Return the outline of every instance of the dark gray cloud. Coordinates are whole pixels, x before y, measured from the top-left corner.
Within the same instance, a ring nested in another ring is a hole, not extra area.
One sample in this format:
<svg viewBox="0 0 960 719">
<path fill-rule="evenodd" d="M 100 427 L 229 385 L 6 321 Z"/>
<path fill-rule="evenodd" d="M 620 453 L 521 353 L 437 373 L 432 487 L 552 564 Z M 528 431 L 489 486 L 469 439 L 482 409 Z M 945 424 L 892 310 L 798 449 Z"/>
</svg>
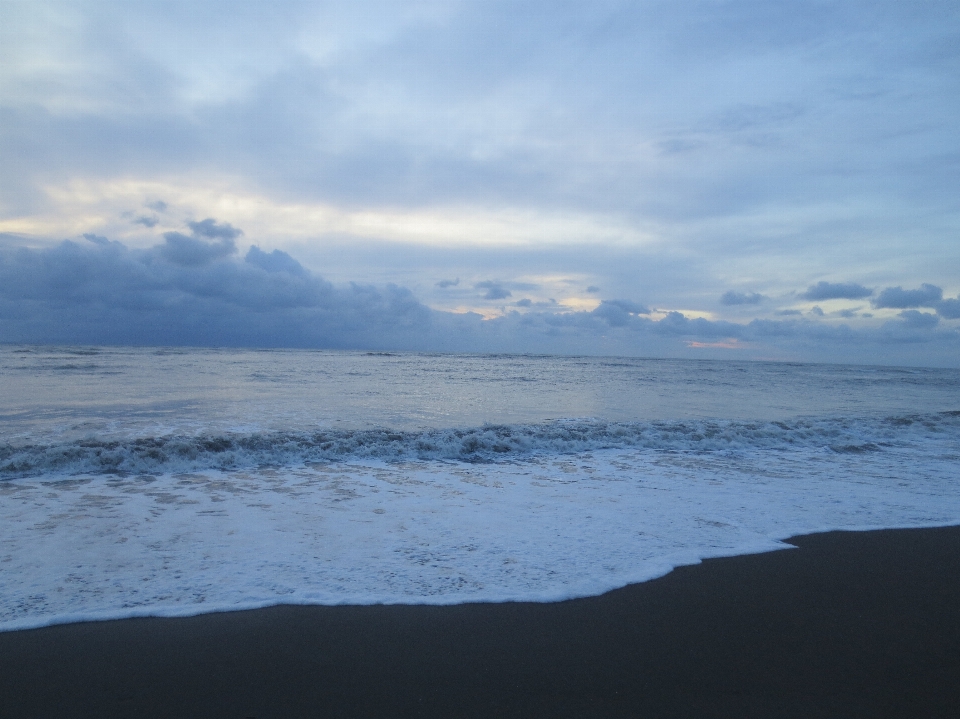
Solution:
<svg viewBox="0 0 960 719">
<path fill-rule="evenodd" d="M 518 301 L 514 304 L 519 307 L 531 307 L 533 303 L 530 298 L 524 298 Z"/>
<path fill-rule="evenodd" d="M 598 307 L 593 310 L 591 314 L 602 319 L 611 327 L 621 327 L 627 325 L 631 318 L 641 315 L 649 315 L 650 311 L 647 307 L 628 300 L 604 300 Z"/>
<path fill-rule="evenodd" d="M 704 339 L 729 338 L 742 338 L 748 334 L 750 326 L 755 326 L 756 321 L 750 325 L 744 325 L 723 321 L 713 321 L 702 318 L 689 318 L 679 312 L 668 312 L 663 319 L 655 324 L 655 328 L 658 333 L 683 336 Z M 768 323 L 768 327 L 780 326 L 780 323 Z"/>
<path fill-rule="evenodd" d="M 821 281 L 816 284 L 811 286 L 803 293 L 799 296 L 803 299 L 814 301 L 822 301 L 834 299 L 862 299 L 871 295 L 873 291 L 870 289 L 855 283 L 832 283 Z"/>
<path fill-rule="evenodd" d="M 149 229 L 155 227 L 159 222 L 158 218 L 154 217 L 146 216 L 141 216 L 133 220 L 134 224 L 139 224 Z"/>
<path fill-rule="evenodd" d="M 886 288 L 881 292 L 873 303 L 874 307 L 883 308 L 906 309 L 912 312 L 914 308 L 930 308 L 936 310 L 937 315 L 945 319 L 960 319 L 960 298 L 943 298 L 942 288 L 925 282 L 919 289 L 905 290 L 900 286 Z M 932 322 L 929 317 L 937 318 L 933 315 L 923 313 L 923 318 L 917 319 L 918 313 L 909 314 L 905 312 L 900 314 L 904 319 L 913 318 L 908 321 L 923 322 Z"/>
<path fill-rule="evenodd" d="M 340 289 L 309 273 L 287 254 L 276 250 L 267 254 L 254 245 L 241 262 L 231 252 L 203 250 L 202 239 L 180 236 L 147 250 L 134 250 L 98 237 L 83 245 L 68 241 L 49 249 L 5 248 L 0 255 L 0 341 L 73 343 L 346 347 L 355 346 L 408 348 L 424 341 L 431 331 L 432 311 L 419 303 L 407 289 L 394 286 L 379 288 L 356 284 Z M 206 244 L 215 248 L 232 247 L 232 238 Z"/>
<path fill-rule="evenodd" d="M 738 293 L 731 290 L 726 292 L 721 297 L 719 302 L 723 305 L 731 306 L 742 305 L 753 305 L 758 304 L 767 297 L 757 293 Z"/>
<path fill-rule="evenodd" d="M 483 281 L 474 285 L 475 289 L 487 290 L 482 298 L 489 300 L 496 300 L 510 298 L 512 295 L 511 291 L 505 288 L 502 283 L 493 281 Z"/>
<path fill-rule="evenodd" d="M 906 310 L 899 313 L 899 316 L 907 326 L 911 328 L 926 329 L 931 328 L 937 325 L 939 321 L 939 317 L 936 314 L 920 312 L 916 310 Z"/>
<path fill-rule="evenodd" d="M 960 319 L 960 298 L 958 298 L 941 300 L 936 306 L 938 314 L 947 319 Z"/>
<path fill-rule="evenodd" d="M 301 264 L 287 253 L 279 250 L 274 250 L 269 253 L 264 253 L 258 246 L 252 245 L 243 260 L 268 272 L 285 272 L 297 276 L 304 276 L 308 274 Z"/>
<path fill-rule="evenodd" d="M 617 299 L 613 300 L 605 300 L 601 302 L 601 306 L 616 307 L 631 314 L 640 315 L 646 315 L 650 314 L 650 310 L 645 305 L 628 300 Z"/>
<path fill-rule="evenodd" d="M 243 234 L 242 231 L 233 227 L 228 223 L 217 223 L 215 219 L 210 218 L 200 221 L 192 221 L 187 223 L 195 237 L 199 237 L 226 242 L 233 241 Z"/>
<path fill-rule="evenodd" d="M 884 308 L 905 309 L 923 307 L 936 307 L 942 298 L 942 289 L 934 285 L 925 283 L 919 289 L 911 290 L 905 290 L 900 286 L 885 288 L 872 303 L 875 308 Z"/>
<path fill-rule="evenodd" d="M 235 238 L 243 233 L 227 224 L 218 225 L 214 219 L 209 218 L 201 222 L 188 222 L 193 236 L 187 236 L 177 232 L 164 233 L 165 243 L 159 250 L 160 255 L 168 261 L 181 266 L 200 266 L 230 255 L 236 252 Z M 217 240 L 214 242 L 207 242 L 204 238 Z"/>
</svg>

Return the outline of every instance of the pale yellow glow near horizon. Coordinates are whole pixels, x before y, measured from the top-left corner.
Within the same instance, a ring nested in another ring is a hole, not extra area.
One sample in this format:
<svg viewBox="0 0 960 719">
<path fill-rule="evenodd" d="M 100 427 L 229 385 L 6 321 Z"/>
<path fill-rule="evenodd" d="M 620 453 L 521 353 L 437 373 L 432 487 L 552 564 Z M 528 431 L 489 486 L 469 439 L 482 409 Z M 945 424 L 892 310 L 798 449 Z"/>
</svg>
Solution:
<svg viewBox="0 0 960 719">
<path fill-rule="evenodd" d="M 452 312 L 458 314 L 474 313 L 482 316 L 484 320 L 500 317 L 511 312 L 517 312 L 521 314 L 540 311 L 543 307 L 532 306 L 528 307 L 517 306 L 513 300 L 498 305 L 488 304 L 484 305 L 478 304 L 467 305 L 460 303 L 451 306 L 446 303 L 433 301 L 424 303 L 433 309 Z M 552 307 L 554 314 L 563 314 L 581 311 L 591 311 L 600 305 L 600 300 L 593 298 L 570 297 L 556 302 Z"/>
<path fill-rule="evenodd" d="M 740 342 L 737 338 L 729 338 L 721 341 L 711 342 L 704 342 L 689 340 L 684 341 L 687 347 L 694 348 L 746 349 L 753 346 L 749 344 Z"/>
<path fill-rule="evenodd" d="M 427 304 L 431 309 L 450 312 L 454 314 L 475 314 L 480 315 L 483 320 L 495 319 L 504 316 L 505 313 L 502 308 L 495 308 L 489 307 L 460 305 L 450 308 L 445 307 L 441 305 Z"/>
<path fill-rule="evenodd" d="M 601 304 L 601 300 L 593 297 L 569 297 L 558 301 L 558 305 L 573 311 L 591 311 L 595 309 Z"/>
<path fill-rule="evenodd" d="M 112 180 L 76 179 L 68 183 L 44 187 L 48 201 L 45 208 L 32 215 L 0 217 L 0 231 L 28 236 L 40 241 L 66 238 L 93 232 L 137 246 L 154 244 L 162 231 L 183 230 L 187 221 L 211 217 L 241 229 L 250 242 L 269 241 L 282 246 L 287 241 L 343 236 L 436 246 L 518 246 L 538 244 L 572 244 L 601 242 L 605 245 L 648 247 L 655 237 L 618 218 L 595 214 L 499 207 L 453 205 L 434 207 L 351 207 L 321 202 L 287 202 L 244 188 L 242 182 L 233 178 L 204 178 L 192 176 L 175 180 L 116 179 Z M 159 223 L 150 230 L 132 221 L 141 215 L 155 216 Z M 153 212 L 145 205 L 161 200 L 167 204 L 166 212 Z"/>
</svg>

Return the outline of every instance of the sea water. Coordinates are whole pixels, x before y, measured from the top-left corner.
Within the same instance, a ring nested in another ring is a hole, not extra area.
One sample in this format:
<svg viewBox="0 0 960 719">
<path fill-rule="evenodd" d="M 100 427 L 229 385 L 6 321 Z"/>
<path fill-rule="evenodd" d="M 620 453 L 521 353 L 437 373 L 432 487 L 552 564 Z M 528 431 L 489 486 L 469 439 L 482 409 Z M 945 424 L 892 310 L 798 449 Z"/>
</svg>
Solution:
<svg viewBox="0 0 960 719">
<path fill-rule="evenodd" d="M 332 351 L 1 346 L 0 351 L 0 631 L 77 620 L 149 615 L 179 615 L 289 603 L 454 603 L 480 601 L 551 601 L 594 594 L 659 576 L 699 559 L 788 548 L 781 540 L 796 534 L 827 530 L 960 524 L 960 370 L 746 362 L 538 356 L 403 354 Z"/>
</svg>

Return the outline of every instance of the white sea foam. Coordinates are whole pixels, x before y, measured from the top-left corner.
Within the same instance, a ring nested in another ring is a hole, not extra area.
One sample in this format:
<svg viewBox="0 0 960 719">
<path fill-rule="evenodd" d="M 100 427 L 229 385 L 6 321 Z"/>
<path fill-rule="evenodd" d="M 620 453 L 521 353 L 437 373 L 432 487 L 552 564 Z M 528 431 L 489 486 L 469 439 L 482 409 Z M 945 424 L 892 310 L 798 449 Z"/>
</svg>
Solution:
<svg viewBox="0 0 960 719">
<path fill-rule="evenodd" d="M 153 475 L 49 477 L 0 481 L 0 629 L 10 630 L 67 621 L 146 615 L 183 615 L 284 603 L 448 603 L 519 600 L 548 601 L 597 594 L 628 583 L 647 580 L 703 558 L 782 549 L 781 538 L 811 531 L 960 524 L 960 494 L 957 490 L 958 444 L 956 432 L 933 432 L 907 446 L 846 453 L 809 445 L 772 451 L 756 447 L 704 451 L 623 448 L 524 456 L 484 464 L 437 460 L 358 460 L 310 463 L 288 468 Z"/>
</svg>

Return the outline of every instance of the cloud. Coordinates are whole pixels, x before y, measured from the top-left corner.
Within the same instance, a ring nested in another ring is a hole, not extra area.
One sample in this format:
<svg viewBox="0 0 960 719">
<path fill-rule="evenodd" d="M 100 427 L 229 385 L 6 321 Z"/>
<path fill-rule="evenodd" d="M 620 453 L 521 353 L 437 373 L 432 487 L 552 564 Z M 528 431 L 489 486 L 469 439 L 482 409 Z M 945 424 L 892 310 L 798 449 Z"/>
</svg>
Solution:
<svg viewBox="0 0 960 719">
<path fill-rule="evenodd" d="M 685 336 L 708 337 L 741 338 L 745 336 L 750 325 L 744 325 L 723 321 L 711 321 L 704 318 L 689 318 L 680 312 L 672 311 L 667 313 L 665 317 L 654 325 L 657 333 Z"/>
<path fill-rule="evenodd" d="M 909 310 L 878 328 L 859 328 L 806 315 L 743 323 L 697 318 L 673 310 L 660 317 L 643 304 L 627 299 L 607 300 L 591 311 L 573 311 L 555 302 L 536 302 L 524 297 L 501 316 L 484 321 L 479 314 L 435 311 L 423 305 L 408 288 L 390 284 L 383 286 L 355 283 L 337 286 L 310 272 L 288 253 L 252 246 L 242 258 L 234 252 L 197 264 L 168 261 L 169 241 L 144 249 L 135 249 L 92 233 L 85 242 L 66 241 L 44 249 L 17 246 L 9 235 L 0 239 L 0 339 L 4 342 L 224 346 L 273 346 L 481 352 L 543 352 L 654 356 L 721 357 L 734 350 L 743 358 L 781 357 L 787 359 L 910 363 L 933 357 L 941 364 L 958 365 L 960 334 L 931 313 Z M 189 237 L 197 243 L 217 246 L 232 240 L 205 241 L 202 237 Z M 960 300 L 942 301 L 942 312 L 950 312 Z M 501 285 L 490 280 L 486 291 Z"/>
<path fill-rule="evenodd" d="M 206 244 L 195 237 L 165 237 L 165 243 L 145 250 L 130 249 L 120 243 L 96 238 L 87 245 L 68 241 L 47 249 L 5 248 L 0 252 L 0 341 L 113 344 L 350 347 L 410 348 L 424 344 L 431 331 L 434 313 L 415 299 L 408 289 L 391 285 L 382 288 L 355 284 L 340 289 L 306 271 L 297 261 L 282 251 L 264 252 L 254 245 L 242 261 L 218 248 L 232 247 L 232 238 Z M 458 318 L 452 317 L 446 324 L 455 330 Z M 193 261 L 199 251 L 203 261 Z"/>
<path fill-rule="evenodd" d="M 489 281 L 484 281 L 474 285 L 475 289 L 484 289 L 487 291 L 483 296 L 484 299 L 493 300 L 505 299 L 511 297 L 512 293 L 499 282 Z"/>
<path fill-rule="evenodd" d="M 593 310 L 591 314 L 596 317 L 602 318 L 611 327 L 621 327 L 627 325 L 631 318 L 640 315 L 649 315 L 650 311 L 647 307 L 628 300 L 603 300 L 600 305 Z"/>
<path fill-rule="evenodd" d="M 750 305 L 757 304 L 767 298 L 763 295 L 755 293 L 746 294 L 742 293 L 737 293 L 733 291 L 726 291 L 721 297 L 719 302 L 723 305 Z"/>
<path fill-rule="evenodd" d="M 164 233 L 165 243 L 159 250 L 161 256 L 168 261 L 181 266 L 199 266 L 228 256 L 236 252 L 235 238 L 243 233 L 227 224 L 219 225 L 211 217 L 201 222 L 192 222 L 188 223 L 193 235 L 189 237 L 177 232 Z M 202 238 L 216 239 L 216 242 L 206 242 Z"/>
<path fill-rule="evenodd" d="M 155 227 L 159 222 L 158 218 L 145 216 L 141 216 L 133 220 L 134 224 L 140 224 L 149 229 Z"/>
<path fill-rule="evenodd" d="M 586 288 L 586 292 L 591 293 L 596 293 L 600 291 L 600 287 L 592 285 Z"/>
<path fill-rule="evenodd" d="M 906 310 L 899 313 L 899 316 L 903 321 L 905 325 L 911 328 L 926 329 L 931 328 L 937 325 L 939 321 L 937 315 L 930 313 L 925 313 L 914 310 Z"/>
<path fill-rule="evenodd" d="M 604 300 L 601 304 L 603 305 L 616 307 L 631 314 L 642 315 L 646 315 L 650 314 L 650 310 L 645 306 L 629 300 L 617 299 L 613 300 Z"/>
<path fill-rule="evenodd" d="M 960 298 L 955 298 L 951 299 L 945 299 L 937 303 L 936 308 L 938 314 L 947 319 L 960 319 Z"/>
<path fill-rule="evenodd" d="M 903 290 L 901 286 L 885 288 L 872 303 L 875 308 L 886 308 L 905 309 L 921 307 L 935 307 L 942 298 L 942 289 L 934 285 L 925 283 L 917 290 Z"/>
<path fill-rule="evenodd" d="M 887 288 L 881 292 L 873 303 L 874 307 L 881 308 L 908 309 L 923 307 L 935 309 L 937 314 L 944 319 L 960 319 L 960 298 L 943 298 L 942 288 L 925 282 L 919 289 L 905 290 L 900 286 Z M 917 313 L 909 315 L 905 313 L 899 313 L 902 318 L 912 317 L 915 322 Z M 923 315 L 928 318 L 934 315 Z M 922 321 L 931 322 L 927 319 Z"/>
<path fill-rule="evenodd" d="M 537 2 L 521 10 L 499 3 L 414 3 L 409 11 L 379 7 L 376 22 L 347 10 L 349 3 L 278 3 L 270 18 L 246 3 L 222 12 L 217 2 L 207 11 L 170 10 L 165 3 L 142 2 L 131 8 L 78 1 L 75 13 L 83 34 L 46 22 L 44 13 L 9 13 L 10 35 L 19 39 L 9 52 L 11 84 L 5 94 L 17 117 L 9 132 L 33 165 L 86 165 L 121 174 L 132 168 L 220 167 L 285 192 L 343 197 L 360 204 L 384 196 L 387 204 L 482 198 L 533 206 L 562 194 L 565 202 L 629 212 L 639 210 L 677 218 L 703 204 L 711 215 L 726 216 L 756 207 L 768 199 L 811 203 L 837 192 L 835 162 L 845 167 L 851 197 L 869 185 L 863 167 L 895 167 L 913 147 L 882 140 L 908 128 L 939 151 L 954 148 L 953 135 L 938 122 L 956 108 L 944 85 L 954 85 L 948 66 L 930 49 L 950 37 L 941 18 L 950 5 L 943 3 L 873 15 L 861 4 L 793 4 L 774 17 L 747 1 L 712 6 L 698 3 L 565 5 L 545 13 Z M 684 147 L 689 158 L 649 157 L 635 148 Z M 904 93 L 915 76 L 928 77 L 924 92 Z M 868 72 L 886 62 L 895 63 L 898 72 Z M 900 112 L 884 112 L 892 96 L 900 98 Z M 920 116 L 932 117 L 921 129 L 913 125 Z M 917 172 L 916 184 L 936 181 Z"/>
<path fill-rule="evenodd" d="M 210 239 L 219 239 L 226 242 L 234 240 L 243 234 L 242 231 L 233 227 L 228 223 L 218 224 L 215 219 L 210 218 L 200 221 L 192 221 L 187 223 L 194 235 L 198 237 L 204 237 Z"/>
<path fill-rule="evenodd" d="M 285 272 L 297 276 L 306 276 L 307 272 L 298 261 L 285 252 L 278 250 L 274 250 L 270 253 L 265 253 L 257 246 L 253 244 L 243 260 L 268 272 Z"/>
<path fill-rule="evenodd" d="M 436 287 L 444 289 L 454 286 L 458 286 L 460 282 L 459 277 L 454 280 L 445 279 L 440 281 L 435 284 Z"/>
<path fill-rule="evenodd" d="M 855 283 L 832 283 L 821 281 L 815 285 L 811 285 L 805 292 L 799 296 L 803 299 L 814 301 L 821 301 L 835 299 L 861 299 L 869 296 L 874 292 L 870 289 Z"/>
</svg>

